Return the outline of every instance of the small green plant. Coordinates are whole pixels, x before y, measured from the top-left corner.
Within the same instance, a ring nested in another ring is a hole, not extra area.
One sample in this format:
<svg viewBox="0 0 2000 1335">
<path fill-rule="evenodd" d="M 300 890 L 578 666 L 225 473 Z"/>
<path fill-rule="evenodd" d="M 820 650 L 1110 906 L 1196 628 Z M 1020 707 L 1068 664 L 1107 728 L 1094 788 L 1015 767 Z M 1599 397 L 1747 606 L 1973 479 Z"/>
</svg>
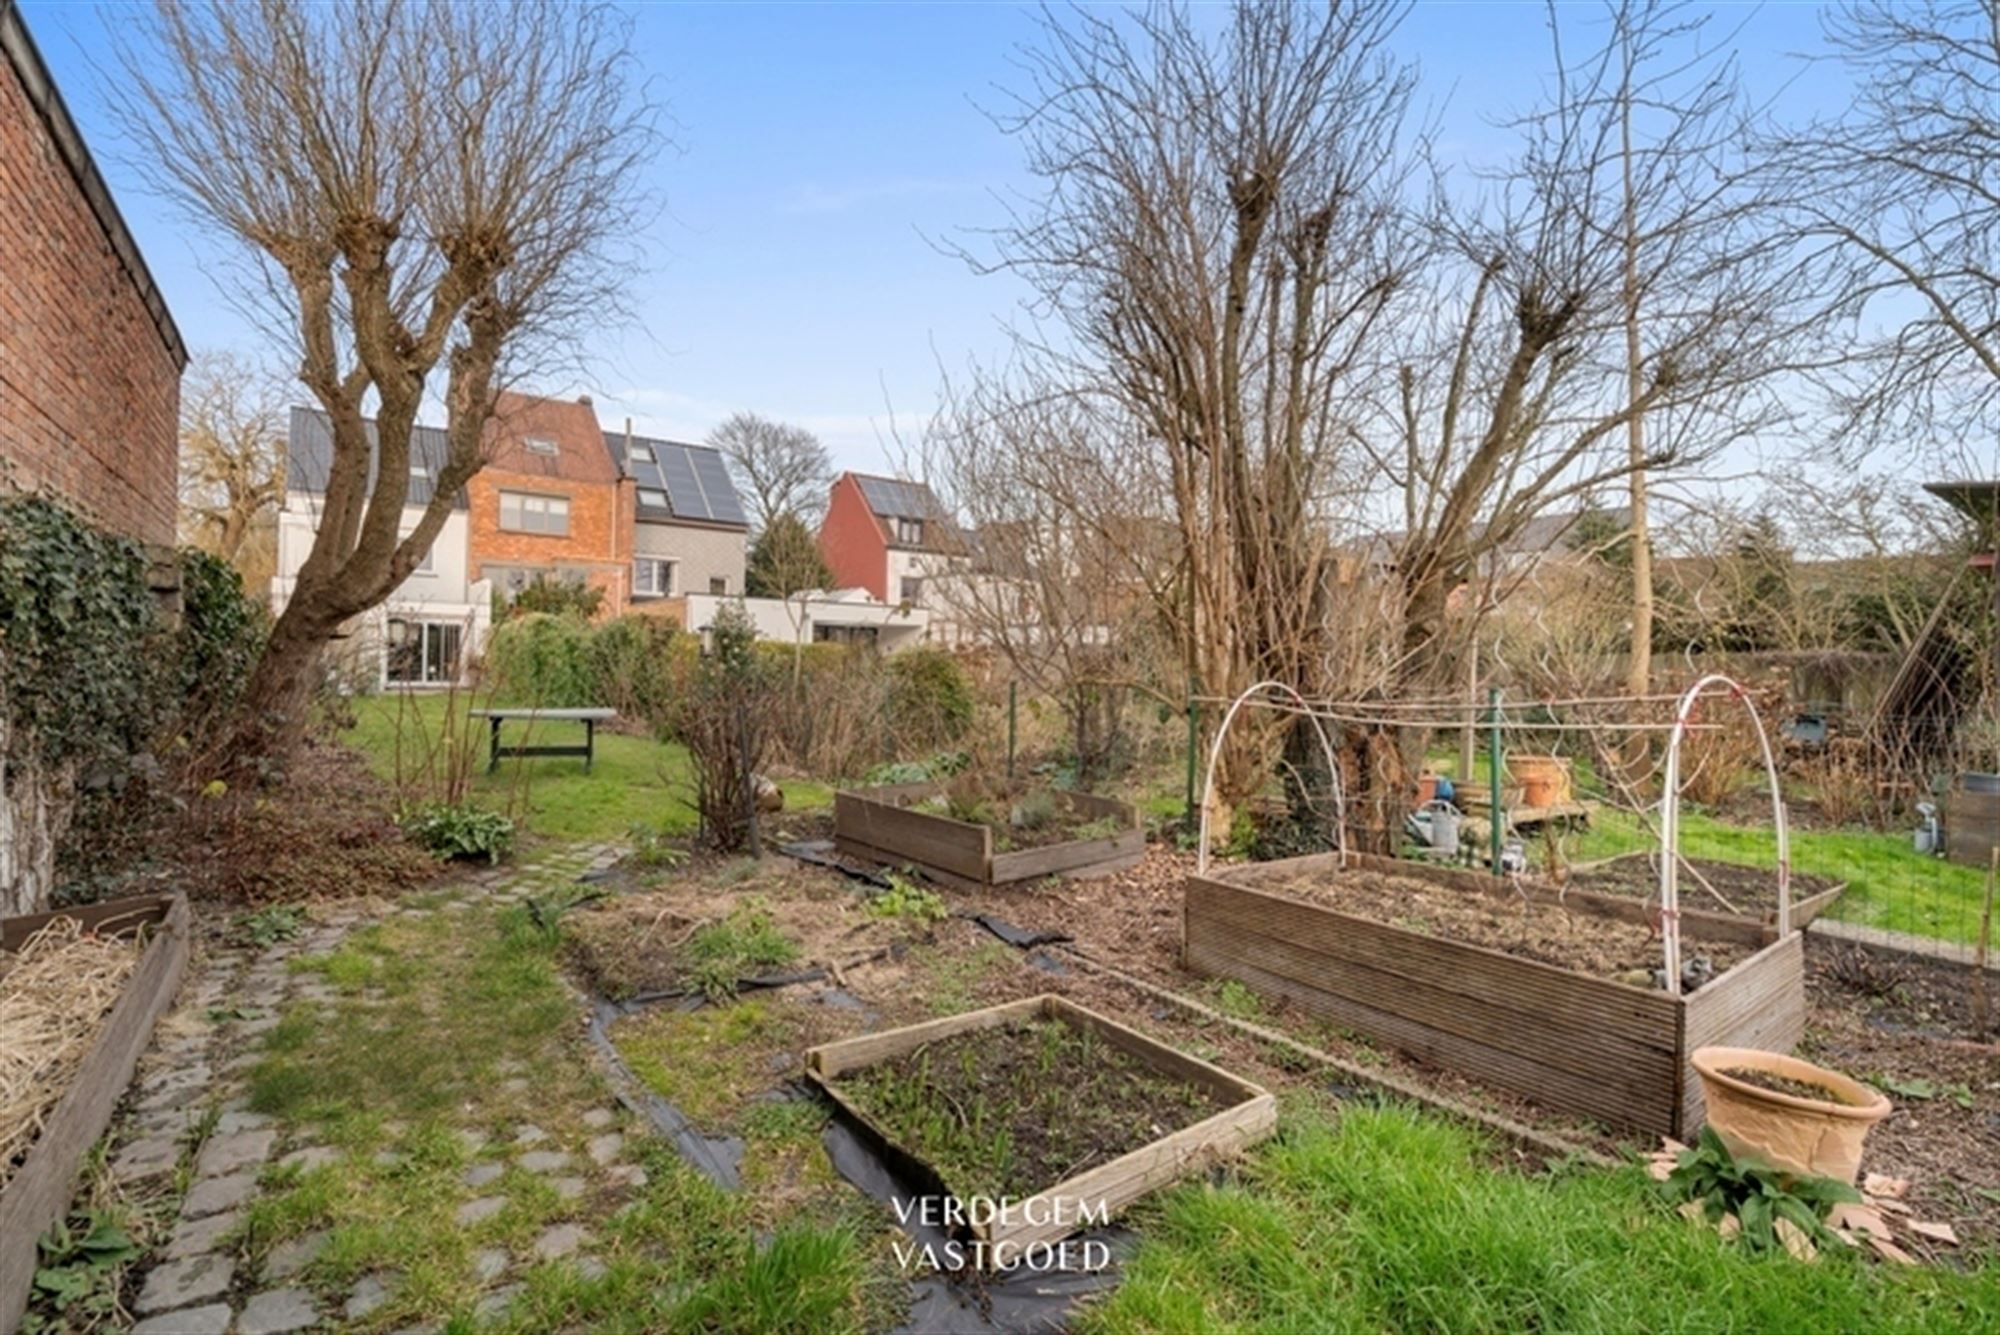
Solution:
<svg viewBox="0 0 2000 1335">
<path fill-rule="evenodd" d="M 1027 830 L 1041 830 L 1054 823 L 1058 814 L 1054 790 L 1043 788 L 1030 791 L 1013 804 L 1009 813 L 1009 823 L 1016 828 Z"/>
<path fill-rule="evenodd" d="M 628 834 L 632 847 L 631 859 L 637 866 L 652 869 L 671 869 L 685 865 L 689 859 L 688 852 L 670 841 L 670 836 L 654 826 L 639 823 L 631 826 Z"/>
<path fill-rule="evenodd" d="M 941 896 L 912 879 L 893 871 L 889 876 L 890 886 L 868 901 L 868 912 L 877 917 L 912 920 L 918 922 L 941 922 L 949 916 L 949 908 Z"/>
<path fill-rule="evenodd" d="M 498 863 L 511 852 L 516 833 L 513 821 L 502 814 L 468 803 L 431 803 L 406 812 L 399 823 L 410 838 L 439 857 L 446 860 L 483 858 L 490 863 Z"/>
<path fill-rule="evenodd" d="M 1866 1077 L 1867 1082 L 1886 1093 L 1917 1101 L 1944 1099 L 1952 1102 L 1962 1109 L 1971 1110 L 1975 1105 L 1975 1100 L 1969 1085 L 1962 1083 L 1943 1085 L 1923 1077 L 1903 1078 L 1882 1074 Z"/>
<path fill-rule="evenodd" d="M 606 898 L 606 891 L 586 886 L 577 885 L 560 887 L 545 894 L 526 897 L 521 903 L 530 920 L 546 939 L 553 941 L 560 935 L 560 922 L 563 916 L 576 909 Z"/>
<path fill-rule="evenodd" d="M 58 1223 L 39 1240 L 40 1262 L 34 1277 L 34 1291 L 49 1307 L 66 1319 L 60 1325 L 67 1326 L 73 1318 L 89 1326 L 118 1315 L 119 1270 L 141 1255 L 141 1248 L 133 1241 L 118 1213 L 92 1208 Z M 33 1314 L 23 1326 L 24 1332 L 58 1328 Z"/>
<path fill-rule="evenodd" d="M 262 948 L 296 939 L 303 931 L 307 921 L 304 909 L 296 905 L 272 905 L 256 912 L 238 918 L 234 926 L 234 934 L 239 942 L 255 947 Z"/>
<path fill-rule="evenodd" d="M 1215 1008 L 1231 1018 L 1240 1019 L 1254 1019 L 1262 1013 L 1262 1000 L 1256 993 L 1237 980 L 1225 979 L 1217 987 L 1215 995 Z"/>
<path fill-rule="evenodd" d="M 1704 1126 L 1696 1147 L 1682 1152 L 1663 1188 L 1672 1200 L 1697 1202 L 1709 1223 L 1719 1222 L 1724 1215 L 1735 1215 L 1741 1227 L 1738 1236 L 1747 1250 L 1762 1253 L 1786 1249 L 1777 1228 L 1778 1220 L 1787 1220 L 1815 1243 L 1837 1242 L 1824 1220 L 1836 1204 L 1861 1201 L 1860 1193 L 1849 1184 L 1830 1179 L 1795 1176 L 1749 1157 L 1734 1157 L 1712 1128 Z"/>
<path fill-rule="evenodd" d="M 783 934 L 761 904 L 746 901 L 721 921 L 705 924 L 693 933 L 686 948 L 687 982 L 706 996 L 718 1000 L 734 996 L 743 978 L 793 962 L 799 955 L 798 945 Z"/>
<path fill-rule="evenodd" d="M 867 784 L 882 786 L 941 780 L 959 774 L 971 765 L 971 755 L 964 751 L 950 751 L 939 753 L 921 761 L 895 761 L 876 766 L 865 775 Z"/>
</svg>

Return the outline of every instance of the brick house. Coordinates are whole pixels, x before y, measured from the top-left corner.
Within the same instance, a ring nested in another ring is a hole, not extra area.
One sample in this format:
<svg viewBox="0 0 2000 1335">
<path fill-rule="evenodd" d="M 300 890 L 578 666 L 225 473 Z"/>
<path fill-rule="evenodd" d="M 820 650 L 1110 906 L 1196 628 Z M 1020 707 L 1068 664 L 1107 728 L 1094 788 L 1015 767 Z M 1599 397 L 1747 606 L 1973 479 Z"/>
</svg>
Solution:
<svg viewBox="0 0 2000 1335">
<path fill-rule="evenodd" d="M 748 521 L 721 453 L 709 447 L 635 435 L 628 420 L 623 431 L 604 432 L 605 442 L 621 477 L 623 507 L 632 531 L 630 610 L 676 615 L 687 625 L 685 597 L 695 594 L 739 598 L 744 592 Z"/>
<path fill-rule="evenodd" d="M 11 0 L 0 0 L 0 488 L 49 494 L 101 527 L 154 546 L 171 546 L 175 540 L 179 391 L 187 351 L 142 256 Z"/>
<path fill-rule="evenodd" d="M 468 483 L 471 575 L 504 593 L 515 593 L 537 578 L 579 582 L 604 591 L 604 612 L 613 616 L 626 610 L 631 593 L 633 528 L 629 507 L 621 498 L 621 475 L 599 427 L 590 399 L 560 400 L 502 392 L 486 432 L 487 463 Z"/>
<path fill-rule="evenodd" d="M 837 588 L 861 587 L 882 602 L 916 608 L 926 606 L 925 583 L 958 573 L 968 565 L 968 550 L 959 528 L 926 484 L 845 471 L 833 482 L 818 544 Z"/>
</svg>

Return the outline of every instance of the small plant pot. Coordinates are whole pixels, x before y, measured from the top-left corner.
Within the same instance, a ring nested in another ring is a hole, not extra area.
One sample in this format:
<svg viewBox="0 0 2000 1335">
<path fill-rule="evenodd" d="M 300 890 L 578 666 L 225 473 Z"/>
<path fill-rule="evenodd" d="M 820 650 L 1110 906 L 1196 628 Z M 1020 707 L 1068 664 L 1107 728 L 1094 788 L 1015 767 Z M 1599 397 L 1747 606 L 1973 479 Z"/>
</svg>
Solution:
<svg viewBox="0 0 2000 1335">
<path fill-rule="evenodd" d="M 1551 806 L 1569 801 L 1572 795 L 1571 764 L 1567 758 L 1543 755 L 1515 754 L 1505 758 L 1510 775 L 1522 786 L 1526 805 L 1540 807 Z"/>
<path fill-rule="evenodd" d="M 1857 1174 L 1868 1129 L 1888 1115 L 1893 1105 L 1879 1091 L 1841 1074 L 1791 1056 L 1754 1049 L 1703 1046 L 1690 1057 L 1702 1081 L 1708 1123 L 1733 1154 L 1753 1156 L 1790 1172 L 1854 1183 Z M 1802 1097 L 1764 1088 L 1725 1073 L 1744 1068 L 1825 1087 L 1851 1101 L 1844 1103 Z"/>
</svg>

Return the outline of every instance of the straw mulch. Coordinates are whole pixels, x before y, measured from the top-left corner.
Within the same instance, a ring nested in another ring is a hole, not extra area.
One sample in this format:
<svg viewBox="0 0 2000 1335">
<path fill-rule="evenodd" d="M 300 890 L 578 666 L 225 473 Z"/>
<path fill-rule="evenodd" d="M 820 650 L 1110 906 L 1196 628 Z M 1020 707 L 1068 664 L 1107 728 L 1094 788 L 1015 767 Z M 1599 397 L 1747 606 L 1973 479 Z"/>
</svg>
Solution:
<svg viewBox="0 0 2000 1335">
<path fill-rule="evenodd" d="M 17 954 L 0 955 L 0 1185 L 11 1177 L 64 1093 L 137 962 L 140 948 L 130 939 L 102 938 L 86 933 L 73 918 L 58 917 L 28 940 Z"/>
</svg>

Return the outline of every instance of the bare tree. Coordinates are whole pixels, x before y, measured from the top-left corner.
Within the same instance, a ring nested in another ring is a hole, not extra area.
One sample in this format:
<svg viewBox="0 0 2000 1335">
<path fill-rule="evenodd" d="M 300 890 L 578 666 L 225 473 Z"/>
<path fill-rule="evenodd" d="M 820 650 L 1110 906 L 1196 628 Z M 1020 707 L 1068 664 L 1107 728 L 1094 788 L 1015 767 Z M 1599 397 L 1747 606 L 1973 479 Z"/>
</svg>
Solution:
<svg viewBox="0 0 2000 1335">
<path fill-rule="evenodd" d="M 1239 3 L 1219 25 L 1170 3 L 1129 14 L 1081 10 L 1044 19 L 1039 43 L 1023 55 L 1025 85 L 997 120 L 1020 140 L 1039 189 L 970 261 L 1024 278 L 1057 331 L 1022 330 L 1016 349 L 1032 381 L 1071 392 L 1088 427 L 1075 433 L 1069 466 L 1102 479 L 1082 494 L 1121 496 L 1120 512 L 1157 515 L 1174 536 L 1176 578 L 1151 584 L 1156 616 L 1169 631 L 1194 690 L 1229 695 L 1266 676 L 1315 687 L 1323 676 L 1329 546 L 1320 510 L 1346 430 L 1341 401 L 1374 357 L 1385 313 L 1417 260 L 1401 198 L 1414 163 L 1401 134 L 1415 75 L 1386 51 L 1404 8 L 1344 2 L 1312 7 L 1281 3 Z M 1282 729 L 1253 719 L 1225 754 L 1216 796 L 1226 808 L 1262 788 Z"/>
<path fill-rule="evenodd" d="M 1857 81 L 1848 111 L 1776 134 L 1769 146 L 1770 171 L 1798 240 L 1821 249 L 1836 265 L 1824 283 L 1834 315 L 1848 318 L 1862 342 L 1862 352 L 1833 383 L 1847 439 L 1856 455 L 1889 443 L 1930 443 L 1967 476 L 1987 475 L 2000 465 L 2000 124 L 2000 4 L 1993 0 L 1849 0 L 1827 16 L 1828 39 Z"/>
<path fill-rule="evenodd" d="M 501 383 L 618 302 L 620 243 L 633 234 L 645 199 L 639 173 L 657 147 L 656 112 L 633 90 L 628 21 L 606 7 L 526 0 L 484 6 L 369 0 L 333 8 L 286 0 L 200 7 L 162 0 L 148 17 L 133 19 L 121 52 L 122 78 L 106 90 L 143 172 L 195 225 L 218 229 L 244 247 L 244 299 L 299 351 L 298 380 L 332 421 L 333 452 L 317 536 L 247 691 L 236 751 L 262 756 L 296 733 L 318 651 L 344 621 L 378 603 L 405 579 L 437 537 L 456 493 L 483 464 L 482 443 Z M 442 398 L 449 444 L 428 506 L 411 532 L 398 536 L 409 485 L 411 429 L 428 394 Z"/>
<path fill-rule="evenodd" d="M 254 529 L 271 524 L 285 488 L 285 391 L 277 378 L 232 353 L 211 352 L 196 356 L 182 382 L 180 422 L 180 524 L 184 539 L 227 561 L 237 564 Z"/>
<path fill-rule="evenodd" d="M 732 414 L 711 433 L 707 443 L 724 454 L 739 484 L 749 492 L 753 526 L 760 531 L 780 515 L 791 514 L 806 522 L 824 510 L 834 471 L 825 447 L 812 432 L 747 411 Z"/>
</svg>

